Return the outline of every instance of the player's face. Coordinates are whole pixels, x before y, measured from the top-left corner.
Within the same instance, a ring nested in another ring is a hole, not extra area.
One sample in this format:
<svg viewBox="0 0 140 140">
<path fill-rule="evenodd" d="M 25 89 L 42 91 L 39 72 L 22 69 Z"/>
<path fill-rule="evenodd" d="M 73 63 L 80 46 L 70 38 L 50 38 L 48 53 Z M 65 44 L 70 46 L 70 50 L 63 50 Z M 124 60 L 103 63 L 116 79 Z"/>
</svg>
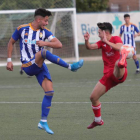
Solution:
<svg viewBox="0 0 140 140">
<path fill-rule="evenodd" d="M 45 17 L 41 17 L 39 24 L 40 28 L 44 29 L 45 27 L 46 25 L 47 27 L 48 23 L 49 17 L 47 16 Z"/>
<path fill-rule="evenodd" d="M 100 28 L 98 31 L 98 35 L 102 41 L 103 38 L 103 32 Z"/>
<path fill-rule="evenodd" d="M 130 17 L 125 17 L 124 19 L 126 24 L 129 24 L 130 22 Z"/>
</svg>

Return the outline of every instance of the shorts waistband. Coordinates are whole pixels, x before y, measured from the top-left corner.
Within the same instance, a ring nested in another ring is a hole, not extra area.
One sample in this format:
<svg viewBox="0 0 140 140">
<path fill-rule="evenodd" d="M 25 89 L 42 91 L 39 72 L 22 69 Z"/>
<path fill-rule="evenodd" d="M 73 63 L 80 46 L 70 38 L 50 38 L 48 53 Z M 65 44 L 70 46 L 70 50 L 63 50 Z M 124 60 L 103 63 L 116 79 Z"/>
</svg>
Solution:
<svg viewBox="0 0 140 140">
<path fill-rule="evenodd" d="M 35 59 L 32 60 L 26 63 L 22 64 L 22 67 L 28 67 L 35 63 Z"/>
</svg>

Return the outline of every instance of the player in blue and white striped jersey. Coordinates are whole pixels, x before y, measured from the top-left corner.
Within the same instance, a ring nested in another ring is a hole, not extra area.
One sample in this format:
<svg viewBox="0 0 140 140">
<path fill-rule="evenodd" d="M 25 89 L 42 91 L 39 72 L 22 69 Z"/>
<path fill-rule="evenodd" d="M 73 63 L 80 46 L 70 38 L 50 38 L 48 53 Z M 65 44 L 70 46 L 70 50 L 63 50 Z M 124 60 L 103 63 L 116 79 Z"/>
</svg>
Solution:
<svg viewBox="0 0 140 140">
<path fill-rule="evenodd" d="M 42 110 L 41 119 L 39 123 L 38 124 L 38 128 L 43 129 L 48 133 L 50 134 L 54 134 L 54 133 L 49 127 L 47 123 L 47 118 L 50 110 L 52 98 L 54 93 L 53 86 L 50 74 L 48 69 L 45 63 L 44 62 L 45 59 L 47 59 L 53 63 L 57 64 L 63 67 L 70 69 L 71 71 L 75 71 L 80 68 L 81 68 L 83 64 L 83 60 L 81 60 L 75 63 L 71 64 L 69 64 L 64 61 L 59 57 L 50 53 L 48 50 L 44 49 L 44 45 L 53 48 L 61 48 L 62 46 L 61 42 L 52 34 L 50 30 L 49 30 L 44 26 L 48 25 L 48 21 L 50 16 L 51 16 L 51 12 L 42 8 L 38 8 L 40 9 L 36 9 L 34 16 L 34 21 L 28 24 L 24 24 L 19 26 L 15 31 L 12 36 L 8 44 L 8 51 L 7 66 L 7 70 L 12 71 L 13 69 L 13 64 L 11 60 L 12 52 L 14 43 L 18 40 L 20 41 L 20 49 L 21 57 L 22 67 L 26 74 L 27 74 L 31 76 L 35 75 L 40 85 L 43 89 L 45 93 L 42 103 Z M 44 41 L 47 39 L 49 41 Z"/>
<path fill-rule="evenodd" d="M 130 16 L 129 14 L 125 14 L 124 16 L 125 24 L 120 27 L 120 34 L 119 36 L 121 37 L 123 33 L 123 44 L 128 44 L 134 47 L 135 53 L 133 57 L 135 63 L 137 70 L 136 68 L 136 73 L 139 73 L 140 72 L 139 63 L 139 62 L 136 56 L 136 48 L 135 41 L 135 37 L 140 36 L 140 32 L 136 25 L 135 25 L 131 23 L 130 22 Z M 135 33 L 136 31 L 136 35 Z"/>
</svg>

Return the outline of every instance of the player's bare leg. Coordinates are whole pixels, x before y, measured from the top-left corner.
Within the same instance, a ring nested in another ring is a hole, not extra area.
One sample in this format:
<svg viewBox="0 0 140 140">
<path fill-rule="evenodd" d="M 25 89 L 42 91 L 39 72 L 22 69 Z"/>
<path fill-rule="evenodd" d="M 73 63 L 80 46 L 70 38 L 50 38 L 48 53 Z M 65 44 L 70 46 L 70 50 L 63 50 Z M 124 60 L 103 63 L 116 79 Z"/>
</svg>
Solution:
<svg viewBox="0 0 140 140">
<path fill-rule="evenodd" d="M 94 88 L 92 94 L 91 93 L 90 99 L 92 103 L 92 109 L 94 113 L 95 117 L 95 118 L 91 124 L 86 128 L 91 129 L 97 126 L 100 126 L 104 124 L 103 120 L 101 118 L 101 104 L 99 100 L 100 97 L 104 94 L 105 94 L 106 90 L 106 88 L 103 84 L 102 85 L 99 81 Z"/>
</svg>

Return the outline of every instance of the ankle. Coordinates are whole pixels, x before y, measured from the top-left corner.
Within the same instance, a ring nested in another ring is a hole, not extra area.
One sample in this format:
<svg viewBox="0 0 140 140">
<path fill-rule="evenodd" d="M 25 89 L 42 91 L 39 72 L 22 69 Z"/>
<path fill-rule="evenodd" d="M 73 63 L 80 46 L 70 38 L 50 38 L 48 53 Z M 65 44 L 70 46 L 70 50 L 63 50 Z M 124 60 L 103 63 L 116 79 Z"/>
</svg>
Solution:
<svg viewBox="0 0 140 140">
<path fill-rule="evenodd" d="M 101 120 L 101 116 L 99 117 L 95 117 L 95 122 L 100 122 Z"/>
<path fill-rule="evenodd" d="M 42 122 L 47 122 L 47 120 L 43 119 L 39 120 Z"/>
</svg>

